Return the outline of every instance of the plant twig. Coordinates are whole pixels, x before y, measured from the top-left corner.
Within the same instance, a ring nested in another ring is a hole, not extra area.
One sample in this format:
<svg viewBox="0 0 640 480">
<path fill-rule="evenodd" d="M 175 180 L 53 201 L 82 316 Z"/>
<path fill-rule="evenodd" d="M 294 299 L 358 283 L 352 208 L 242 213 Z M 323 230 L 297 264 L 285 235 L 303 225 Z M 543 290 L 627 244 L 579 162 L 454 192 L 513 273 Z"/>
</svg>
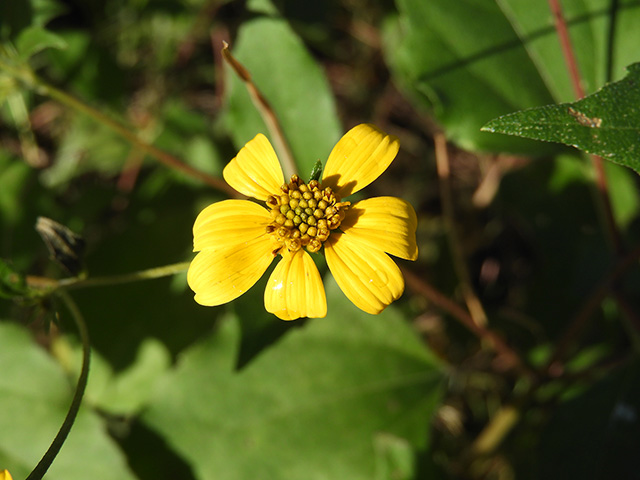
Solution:
<svg viewBox="0 0 640 480">
<path fill-rule="evenodd" d="M 79 331 L 82 344 L 82 367 L 72 402 L 63 423 L 49 448 L 35 468 L 29 475 L 26 480 L 41 480 L 58 454 L 64 443 L 74 423 L 81 405 L 82 400 L 88 379 L 90 359 L 90 343 L 88 331 L 82 315 L 77 306 L 70 296 L 63 289 L 58 294 L 65 304 L 70 312 Z"/>
<path fill-rule="evenodd" d="M 239 78 L 244 82 L 253 103 L 268 128 L 274 143 L 274 147 L 277 152 L 283 167 L 285 178 L 289 178 L 298 171 L 291 151 L 276 115 L 268 101 L 261 93 L 252 81 L 250 73 L 231 53 L 227 42 L 223 42 L 223 47 L 221 51 L 223 57 Z"/>
<path fill-rule="evenodd" d="M 443 215 L 447 231 L 453 263 L 458 279 L 461 291 L 468 309 L 474 322 L 478 325 L 483 327 L 487 325 L 487 317 L 483 307 L 472 286 L 469 273 L 457 231 L 451 186 L 449 158 L 446 139 L 443 133 L 436 133 L 434 137 L 435 145 L 435 153 Z"/>
<path fill-rule="evenodd" d="M 499 355 L 504 363 L 506 368 L 513 368 L 518 370 L 532 378 L 535 377 L 535 373 L 523 362 L 518 353 L 514 350 L 496 333 L 476 323 L 469 313 L 434 287 L 414 273 L 407 269 L 402 268 L 402 271 L 409 287 L 419 294 L 426 298 L 439 308 L 447 312 L 455 318 L 466 328 L 484 342 Z"/>
<path fill-rule="evenodd" d="M 92 118 L 128 141 L 136 148 L 144 152 L 166 166 L 181 172 L 231 196 L 237 197 L 238 193 L 221 179 L 196 169 L 183 162 L 176 157 L 144 141 L 130 128 L 113 119 L 96 109 L 39 78 L 28 68 L 18 68 L 0 59 L 0 68 L 41 95 L 50 97 L 71 108 Z"/>
</svg>

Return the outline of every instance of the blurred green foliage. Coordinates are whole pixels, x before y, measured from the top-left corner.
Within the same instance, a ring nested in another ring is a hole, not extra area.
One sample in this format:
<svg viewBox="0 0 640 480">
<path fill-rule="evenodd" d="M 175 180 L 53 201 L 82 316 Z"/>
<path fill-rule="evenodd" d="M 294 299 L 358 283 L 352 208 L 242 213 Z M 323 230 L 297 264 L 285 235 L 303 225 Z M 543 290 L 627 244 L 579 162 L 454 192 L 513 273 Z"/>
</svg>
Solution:
<svg viewBox="0 0 640 480">
<path fill-rule="evenodd" d="M 587 98 L 574 105 L 571 83 L 547 2 L 468 0 L 327 1 L 121 0 L 29 0 L 0 3 L 0 432 L 0 469 L 8 467 L 16 480 L 27 476 L 46 450 L 65 416 L 80 367 L 80 349 L 67 311 L 56 295 L 34 294 L 34 282 L 54 283 L 68 275 L 51 260 L 34 227 L 38 216 L 49 217 L 84 235 L 88 279 L 122 274 L 191 259 L 191 226 L 200 209 L 226 195 L 159 162 L 140 146 L 151 145 L 216 178 L 238 149 L 258 132 L 270 134 L 241 81 L 225 66 L 219 51 L 226 40 L 278 116 L 301 174 L 305 178 L 349 127 L 367 121 L 400 138 L 402 149 L 389 170 L 366 190 L 369 195 L 398 195 L 412 202 L 418 214 L 419 261 L 400 263 L 409 273 L 405 296 L 377 317 L 356 310 L 325 274 L 329 312 L 326 318 L 284 323 L 262 309 L 266 275 L 253 289 L 230 305 L 207 309 L 194 303 L 184 276 L 70 290 L 88 324 L 93 350 L 93 364 L 82 410 L 47 479 L 307 479 L 582 478 L 637 478 L 638 464 L 632 448 L 640 434 L 638 374 L 640 199 L 636 172 L 609 162 L 605 167 L 619 245 L 615 247 L 591 164 L 570 147 L 480 131 L 490 120 L 496 131 L 568 144 L 607 155 L 595 146 L 589 119 L 601 117 L 602 126 L 623 125 L 606 133 L 620 163 L 637 168 L 636 66 L 624 81 L 625 67 L 637 62 L 639 1 L 567 0 L 562 2 Z M 448 225 L 452 219 L 470 284 L 488 318 L 488 325 L 525 364 L 513 369 L 482 334 L 472 335 L 442 298 L 467 308 Z M 455 218 L 444 218 L 433 138 L 443 131 L 448 140 Z M 511 113 L 536 106 L 553 115 L 552 128 L 531 115 L 539 110 Z M 111 120 L 138 136 L 137 145 L 122 136 Z M 567 136 L 578 121 L 583 139 Z"/>
</svg>

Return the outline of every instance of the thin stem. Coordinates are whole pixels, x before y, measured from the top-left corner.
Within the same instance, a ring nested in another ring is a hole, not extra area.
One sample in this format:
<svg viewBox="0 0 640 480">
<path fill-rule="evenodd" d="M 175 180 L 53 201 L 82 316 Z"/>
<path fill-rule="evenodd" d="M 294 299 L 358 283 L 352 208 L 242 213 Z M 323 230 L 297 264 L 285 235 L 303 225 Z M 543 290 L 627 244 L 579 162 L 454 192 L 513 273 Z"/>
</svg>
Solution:
<svg viewBox="0 0 640 480">
<path fill-rule="evenodd" d="M 147 269 L 131 273 L 118 275 L 97 277 L 81 278 L 78 277 L 56 280 L 44 277 L 31 276 L 27 276 L 26 281 L 29 286 L 38 289 L 46 290 L 47 294 L 64 289 L 76 289 L 99 286 L 114 285 L 144 280 L 155 279 L 182 273 L 188 270 L 190 262 L 179 263 Z"/>
<path fill-rule="evenodd" d="M 141 139 L 132 129 L 118 122 L 94 108 L 61 90 L 54 87 L 38 77 L 30 70 L 26 68 L 18 68 L 0 60 L 0 68 L 25 84 L 41 95 L 50 97 L 77 111 L 86 115 L 108 128 L 128 141 L 136 148 L 144 152 L 166 166 L 199 180 L 233 197 L 237 197 L 238 193 L 228 185 L 223 180 L 196 169 L 183 162 L 176 157 L 155 147 Z"/>
<path fill-rule="evenodd" d="M 575 57 L 571 41 L 561 7 L 560 0 L 548 0 L 550 8 L 554 17 L 555 28 L 558 35 L 567 67 L 569 71 L 570 77 L 575 94 L 578 99 L 583 98 L 585 94 L 582 84 L 581 78 Z"/>
<path fill-rule="evenodd" d="M 282 163 L 285 176 L 285 178 L 290 178 L 293 174 L 297 173 L 297 168 L 292 153 L 276 115 L 268 101 L 261 93 L 252 81 L 250 73 L 231 53 L 227 42 L 223 42 L 223 47 L 221 52 L 224 59 L 244 83 L 254 105 L 258 111 L 270 132 L 275 148 Z"/>
<path fill-rule="evenodd" d="M 580 73 L 574 53 L 574 51 L 562 10 L 560 0 L 548 0 L 550 8 L 554 17 L 555 26 L 559 39 L 576 98 L 580 99 L 584 97 L 585 93 Z M 609 188 L 602 158 L 596 155 L 590 155 L 591 160 L 596 176 L 596 185 L 607 230 L 616 253 L 621 254 L 623 249 L 620 232 L 616 224 L 609 193 Z"/>
<path fill-rule="evenodd" d="M 35 468 L 29 475 L 26 480 L 41 480 L 49 468 L 62 447 L 73 425 L 79 410 L 87 383 L 88 379 L 90 359 L 90 343 L 88 331 L 82 315 L 72 298 L 63 289 L 57 293 L 65 304 L 70 312 L 79 331 L 82 344 L 82 367 L 73 398 L 69 409 L 61 427 L 49 448 Z"/>
<path fill-rule="evenodd" d="M 454 266 L 465 302 L 473 320 L 476 324 L 483 327 L 487 325 L 487 317 L 483 307 L 472 286 L 468 269 L 464 258 L 463 251 L 456 227 L 454 205 L 451 186 L 449 155 L 448 156 L 446 137 L 441 133 L 434 134 L 436 163 L 439 179 L 440 193 L 443 215 L 448 235 L 450 249 Z"/>
<path fill-rule="evenodd" d="M 438 307 L 447 312 L 455 318 L 466 328 L 484 342 L 500 356 L 506 368 L 515 368 L 530 377 L 534 377 L 535 373 L 530 370 L 522 360 L 516 351 L 511 348 L 498 334 L 476 323 L 469 313 L 434 287 L 414 273 L 406 269 L 401 269 L 409 287 L 426 298 Z"/>
</svg>

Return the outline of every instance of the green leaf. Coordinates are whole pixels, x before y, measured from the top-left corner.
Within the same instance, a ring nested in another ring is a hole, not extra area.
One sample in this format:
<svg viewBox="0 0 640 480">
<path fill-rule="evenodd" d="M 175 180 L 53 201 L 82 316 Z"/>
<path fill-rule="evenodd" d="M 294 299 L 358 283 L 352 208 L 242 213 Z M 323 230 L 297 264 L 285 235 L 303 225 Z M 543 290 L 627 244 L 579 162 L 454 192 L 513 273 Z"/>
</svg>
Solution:
<svg viewBox="0 0 640 480">
<path fill-rule="evenodd" d="M 397 80 L 418 103 L 431 109 L 444 127 L 449 138 L 468 149 L 510 150 L 531 153 L 548 153 L 553 147 L 506 137 L 492 137 L 479 130 L 490 119 L 515 111 L 546 104 L 572 101 L 574 95 L 548 3 L 523 0 L 503 0 L 496 2 L 481 0 L 464 0 L 456 2 L 445 0 L 395 0 L 401 15 L 385 32 L 385 55 Z M 563 7 L 584 87 L 589 94 L 610 78 L 618 78 L 623 72 L 623 66 L 637 60 L 637 45 L 640 40 L 640 32 L 637 27 L 640 16 L 640 9 L 636 0 L 619 0 L 613 13 L 609 0 L 563 1 Z"/>
<path fill-rule="evenodd" d="M 640 171 L 640 147 L 638 143 L 640 136 L 640 89 L 638 85 L 640 78 L 640 63 L 628 66 L 629 73 L 623 80 L 606 85 L 597 92 L 576 102 L 534 108 L 499 117 L 483 127 L 485 131 L 502 133 L 551 142 L 563 143 Z"/>
<path fill-rule="evenodd" d="M 609 375 L 583 394 L 561 405 L 550 420 L 546 429 L 541 438 L 541 455 L 538 464 L 540 468 L 539 477 L 550 480 L 575 478 L 585 480 L 605 478 L 636 478 L 640 468 L 640 462 L 637 452 L 637 446 L 640 442 L 640 361 L 636 359 L 627 366 Z"/>
<path fill-rule="evenodd" d="M 39 26 L 32 26 L 23 30 L 18 37 L 16 41 L 16 47 L 21 58 L 26 60 L 35 54 L 47 48 L 64 49 L 67 47 L 66 41 L 61 37 Z"/>
<path fill-rule="evenodd" d="M 522 108 L 551 102 L 552 98 L 521 42 L 496 3 L 483 0 L 465 0 L 453 2 L 446 0 L 396 0 L 401 15 L 393 30 L 387 30 L 385 54 L 395 76 L 406 90 L 421 104 L 431 109 L 445 128 L 450 139 L 469 149 L 526 150 L 527 143 L 506 138 L 496 138 L 480 131 L 480 127 L 490 118 Z"/>
<path fill-rule="evenodd" d="M 275 14 L 259 15 L 241 25 L 235 44 L 230 45 L 232 53 L 249 71 L 255 84 L 272 106 L 279 120 L 300 172 L 304 175 L 311 170 L 317 160 L 325 160 L 343 131 L 338 119 L 334 100 L 327 80 L 322 70 L 311 56 L 300 39 L 293 31 L 286 20 Z M 227 122 L 234 142 L 238 149 L 260 132 L 269 136 L 269 132 L 256 110 L 242 82 L 227 67 L 226 72 L 229 80 Z M 250 2 L 251 8 L 264 10 L 269 7 L 270 1 Z"/>
<path fill-rule="evenodd" d="M 50 445 L 62 423 L 70 404 L 73 391 L 61 367 L 34 342 L 26 329 L 12 324 L 0 322 L 0 400 L 0 456 L 4 461 L 2 467 L 10 470 L 16 478 L 24 478 L 32 470 Z M 83 407 L 63 447 L 47 474 L 47 480 L 82 480 L 86 479 L 105 480 L 116 478 L 124 480 L 136 479 L 127 466 L 125 458 L 105 431 L 102 419 L 92 411 Z"/>
<path fill-rule="evenodd" d="M 406 446 L 425 449 L 428 438 L 429 420 L 442 396 L 443 374 L 441 368 L 403 318 L 391 306 L 377 317 L 366 314 L 351 305 L 332 280 L 326 288 L 330 310 L 327 318 L 310 320 L 300 329 L 294 322 L 291 331 L 241 370 L 234 371 L 238 350 L 240 327 L 236 318 L 228 318 L 222 322 L 217 332 L 185 352 L 175 370 L 155 396 L 156 401 L 143 416 L 143 421 L 159 433 L 193 468 L 197 478 L 222 480 L 253 478 L 258 471 L 261 478 L 296 479 L 347 478 L 352 480 L 382 478 L 389 468 L 407 472 Z"/>
<path fill-rule="evenodd" d="M 93 352 L 91 362 L 91 373 L 84 397 L 85 402 L 105 412 L 120 416 L 132 416 L 138 413 L 151 399 L 155 385 L 168 369 L 170 364 L 170 356 L 165 346 L 157 340 L 148 337 L 140 345 L 135 359 L 128 367 L 121 371 L 115 372 L 109 364 L 97 351 Z M 60 337 L 53 345 L 56 355 L 64 364 L 74 365 L 71 369 L 75 375 L 79 375 L 81 358 L 81 345 L 71 341 L 66 337 Z"/>
</svg>

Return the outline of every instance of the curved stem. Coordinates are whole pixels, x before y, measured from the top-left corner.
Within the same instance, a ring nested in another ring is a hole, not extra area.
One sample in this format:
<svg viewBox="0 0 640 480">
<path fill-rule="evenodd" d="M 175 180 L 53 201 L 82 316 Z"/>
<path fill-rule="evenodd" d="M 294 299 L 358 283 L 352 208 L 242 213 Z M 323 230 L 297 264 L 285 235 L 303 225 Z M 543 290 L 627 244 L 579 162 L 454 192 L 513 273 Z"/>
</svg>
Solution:
<svg viewBox="0 0 640 480">
<path fill-rule="evenodd" d="M 81 313 L 73 300 L 64 290 L 60 290 L 58 294 L 65 304 L 70 312 L 79 331 L 82 344 L 82 367 L 73 398 L 69 409 L 61 427 L 49 448 L 35 468 L 29 475 L 26 480 L 41 480 L 49 468 L 62 447 L 73 425 L 79 410 L 87 383 L 88 379 L 90 359 L 90 342 L 87 328 Z"/>
</svg>

